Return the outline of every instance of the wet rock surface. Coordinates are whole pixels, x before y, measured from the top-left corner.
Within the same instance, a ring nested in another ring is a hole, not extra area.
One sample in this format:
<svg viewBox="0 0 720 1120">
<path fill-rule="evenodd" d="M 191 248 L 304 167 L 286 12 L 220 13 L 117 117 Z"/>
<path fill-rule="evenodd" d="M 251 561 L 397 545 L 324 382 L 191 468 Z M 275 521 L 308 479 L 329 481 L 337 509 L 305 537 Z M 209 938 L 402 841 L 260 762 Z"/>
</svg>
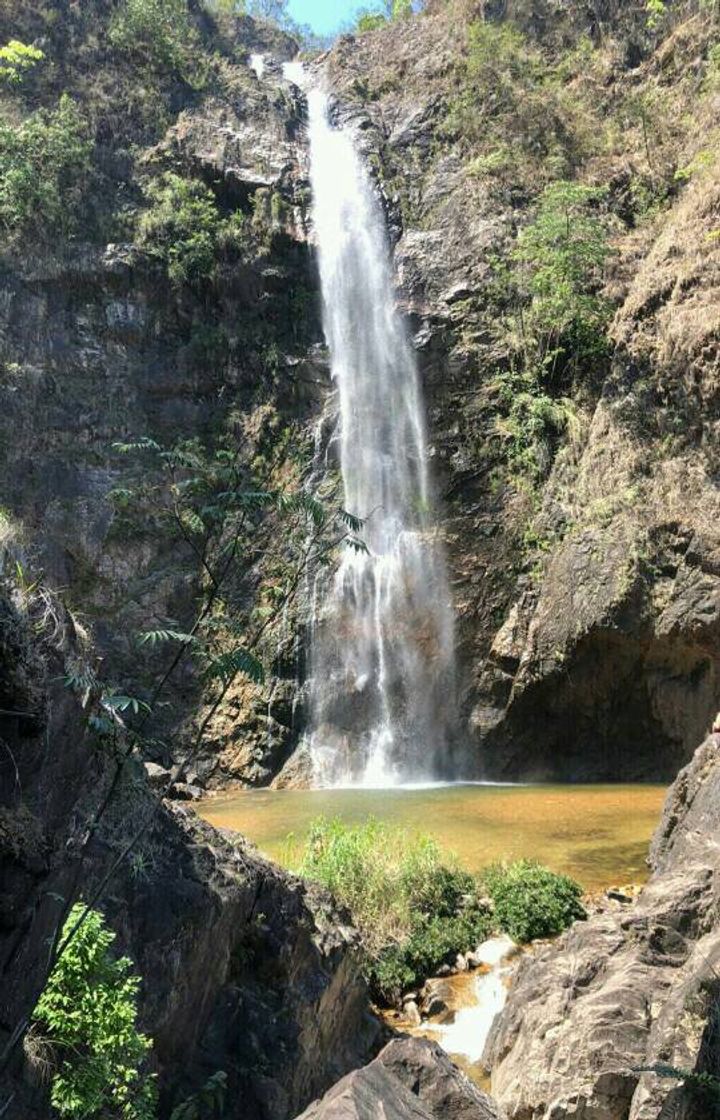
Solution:
<svg viewBox="0 0 720 1120">
<path fill-rule="evenodd" d="M 720 862 L 715 829 L 720 798 L 720 735 L 710 736 L 672 786 L 652 848 L 653 877 L 635 901 L 624 902 L 575 925 L 553 945 L 522 961 L 504 1011 L 495 1023 L 483 1059 L 492 1071 L 492 1091 L 512 1119 L 527 1120 L 593 1115 L 606 1120 L 654 1120 L 673 1116 L 698 1120 L 712 1113 L 712 1100 L 673 1080 L 639 1070 L 659 1063 L 682 1069 L 717 1073 L 716 1042 L 720 948 L 718 909 Z"/>
</svg>

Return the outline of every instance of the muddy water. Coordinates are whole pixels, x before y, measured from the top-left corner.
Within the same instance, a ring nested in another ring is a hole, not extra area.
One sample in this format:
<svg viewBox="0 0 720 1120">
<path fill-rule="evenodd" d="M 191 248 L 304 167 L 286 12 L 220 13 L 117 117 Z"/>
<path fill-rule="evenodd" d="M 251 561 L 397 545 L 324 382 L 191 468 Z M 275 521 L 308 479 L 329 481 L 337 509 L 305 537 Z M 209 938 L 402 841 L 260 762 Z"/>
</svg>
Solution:
<svg viewBox="0 0 720 1120">
<path fill-rule="evenodd" d="M 645 862 L 649 839 L 657 822 L 664 796 L 664 787 L 648 785 L 494 786 L 468 784 L 417 788 L 239 792 L 211 799 L 199 805 L 201 815 L 217 826 L 238 830 L 255 842 L 262 851 L 282 862 L 290 862 L 312 819 L 319 815 L 339 816 L 349 822 L 360 822 L 369 815 L 434 836 L 447 849 L 453 851 L 468 870 L 475 871 L 498 859 L 537 858 L 555 870 L 573 875 L 589 891 L 615 884 L 642 881 L 647 873 Z"/>
</svg>

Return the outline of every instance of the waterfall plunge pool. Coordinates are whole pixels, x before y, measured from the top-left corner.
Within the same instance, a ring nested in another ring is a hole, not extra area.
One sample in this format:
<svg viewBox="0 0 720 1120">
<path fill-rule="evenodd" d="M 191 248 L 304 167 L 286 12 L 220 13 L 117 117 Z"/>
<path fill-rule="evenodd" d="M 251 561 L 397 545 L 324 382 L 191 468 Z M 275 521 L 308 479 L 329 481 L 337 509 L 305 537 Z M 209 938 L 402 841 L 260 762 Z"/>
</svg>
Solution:
<svg viewBox="0 0 720 1120">
<path fill-rule="evenodd" d="M 657 785 L 524 785 L 450 784 L 417 788 L 301 790 L 254 790 L 221 794 L 199 803 L 198 814 L 215 826 L 240 831 L 269 856 L 286 866 L 296 857 L 311 821 L 318 816 L 337 816 L 349 823 L 359 823 L 371 815 L 383 821 L 433 836 L 444 849 L 455 853 L 462 866 L 475 873 L 494 861 L 525 857 L 538 859 L 556 871 L 573 875 L 588 892 L 646 879 L 648 845 L 663 803 L 666 787 Z"/>
</svg>

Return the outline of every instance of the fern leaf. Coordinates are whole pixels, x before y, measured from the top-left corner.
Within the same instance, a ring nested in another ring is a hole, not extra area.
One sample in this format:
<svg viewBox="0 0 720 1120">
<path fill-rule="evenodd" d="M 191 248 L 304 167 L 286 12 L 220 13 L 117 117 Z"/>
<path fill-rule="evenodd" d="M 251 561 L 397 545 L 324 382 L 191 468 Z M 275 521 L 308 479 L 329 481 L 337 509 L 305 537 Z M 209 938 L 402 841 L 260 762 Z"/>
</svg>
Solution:
<svg viewBox="0 0 720 1120">
<path fill-rule="evenodd" d="M 139 644 L 148 644 L 152 646 L 170 641 L 176 641 L 181 643 L 188 644 L 196 641 L 195 635 L 169 629 L 159 629 L 157 630 L 143 632 L 139 637 Z"/>
<path fill-rule="evenodd" d="M 265 679 L 264 669 L 260 661 L 249 651 L 242 647 L 237 648 L 222 654 L 210 661 L 205 670 L 206 677 L 221 680 L 226 683 L 238 674 L 243 674 L 256 684 L 263 684 Z"/>
<path fill-rule="evenodd" d="M 361 530 L 364 524 L 364 520 L 359 518 L 343 509 L 340 509 L 337 513 L 337 518 L 353 532 L 353 533 L 358 534 Z"/>
</svg>

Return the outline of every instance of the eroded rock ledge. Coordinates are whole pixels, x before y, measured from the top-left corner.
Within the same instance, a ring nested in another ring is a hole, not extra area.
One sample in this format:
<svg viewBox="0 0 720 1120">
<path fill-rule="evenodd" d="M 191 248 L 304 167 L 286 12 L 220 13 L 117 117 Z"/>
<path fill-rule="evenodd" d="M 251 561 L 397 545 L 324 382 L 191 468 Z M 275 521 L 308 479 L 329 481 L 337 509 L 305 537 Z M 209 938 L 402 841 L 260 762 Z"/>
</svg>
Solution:
<svg viewBox="0 0 720 1120">
<path fill-rule="evenodd" d="M 494 1025 L 484 1057 L 492 1072 L 492 1091 L 512 1120 L 563 1120 L 574 1116 L 599 1120 L 709 1120 L 713 1105 L 676 1080 L 638 1071 L 659 1062 L 683 1069 L 717 1073 L 717 1015 L 720 992 L 720 922 L 718 916 L 718 891 L 720 887 L 720 847 L 717 840 L 720 817 L 720 734 L 711 734 L 672 785 L 651 850 L 652 878 L 637 900 L 618 913 L 600 913 L 576 925 L 549 948 L 522 964 L 504 1011 Z"/>
</svg>

